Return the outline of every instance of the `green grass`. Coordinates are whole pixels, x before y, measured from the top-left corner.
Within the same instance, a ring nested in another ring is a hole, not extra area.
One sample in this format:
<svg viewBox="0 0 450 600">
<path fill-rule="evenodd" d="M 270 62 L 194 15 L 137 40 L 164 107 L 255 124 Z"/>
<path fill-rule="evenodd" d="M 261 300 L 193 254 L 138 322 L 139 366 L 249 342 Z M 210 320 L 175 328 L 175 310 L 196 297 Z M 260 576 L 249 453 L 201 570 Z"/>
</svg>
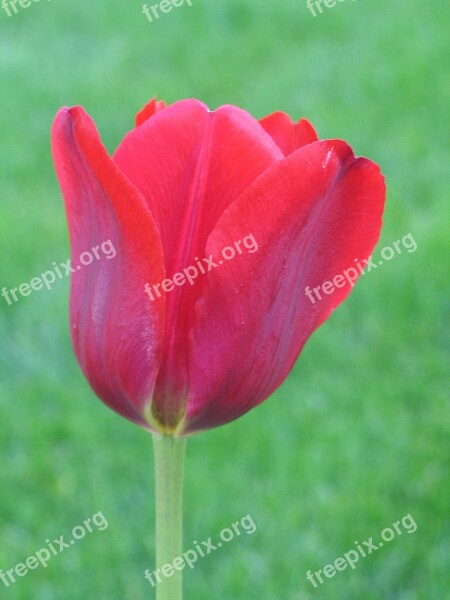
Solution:
<svg viewBox="0 0 450 600">
<path fill-rule="evenodd" d="M 60 105 L 82 104 L 93 116 L 111 152 L 132 124 L 134 113 L 154 94 L 171 102 L 184 97 L 199 97 L 213 108 L 227 102 L 240 105 L 258 117 L 279 109 L 311 119 L 323 138 L 343 137 L 360 153 L 379 162 L 387 178 L 388 200 L 380 249 L 411 231 L 418 245 L 416 253 L 404 253 L 360 281 L 348 300 L 311 339 L 287 381 L 270 400 L 238 421 L 188 441 L 185 508 L 185 546 L 212 536 L 249 512 L 257 525 L 255 534 L 239 538 L 203 560 L 185 575 L 186 599 L 229 598 L 247 600 L 443 600 L 449 588 L 448 507 L 448 411 L 445 385 L 447 304 L 445 250 L 449 248 L 445 170 L 449 157 L 446 124 L 450 95 L 446 65 L 448 6 L 444 2 L 426 5 L 418 0 L 342 2 L 313 19 L 303 1 L 239 0 L 196 1 L 148 24 L 139 2 L 70 0 L 40 1 L 11 18 L 0 13 L 0 173 L 1 187 L 0 220 L 1 286 L 14 287 L 69 257 L 64 210 L 49 154 L 49 127 Z M 71 350 L 67 321 L 68 281 L 61 281 L 51 292 L 39 291 L 10 307 L 0 297 L 0 457 L 0 569 L 9 569 L 92 515 L 101 510 L 109 522 L 108 530 L 94 533 L 7 589 L 0 583 L 0 597 L 15 600 L 112 600 L 153 598 L 154 593 L 142 576 L 145 568 L 153 569 L 154 549 L 152 453 L 149 435 L 110 412 L 95 398 L 80 373 Z M 401 536 L 315 590 L 306 580 L 305 571 L 320 569 L 353 547 L 353 540 L 379 539 L 379 532 L 410 512 L 419 526 L 415 534 Z"/>
</svg>

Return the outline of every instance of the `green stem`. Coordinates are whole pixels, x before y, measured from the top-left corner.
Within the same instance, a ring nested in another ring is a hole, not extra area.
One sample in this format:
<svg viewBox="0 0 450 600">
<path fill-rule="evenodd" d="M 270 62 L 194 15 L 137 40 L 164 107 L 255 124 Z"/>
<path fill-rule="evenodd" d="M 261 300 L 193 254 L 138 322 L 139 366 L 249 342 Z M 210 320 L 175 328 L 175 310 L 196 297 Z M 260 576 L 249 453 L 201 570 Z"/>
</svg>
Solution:
<svg viewBox="0 0 450 600">
<path fill-rule="evenodd" d="M 174 559 L 182 555 L 183 515 L 183 481 L 186 438 L 175 438 L 169 435 L 161 435 L 153 434 L 156 501 L 156 568 L 161 569 L 163 565 L 173 563 Z M 161 582 L 156 584 L 156 600 L 182 600 L 182 571 L 173 568 L 166 571 L 174 573 L 168 577 L 160 572 Z"/>
</svg>

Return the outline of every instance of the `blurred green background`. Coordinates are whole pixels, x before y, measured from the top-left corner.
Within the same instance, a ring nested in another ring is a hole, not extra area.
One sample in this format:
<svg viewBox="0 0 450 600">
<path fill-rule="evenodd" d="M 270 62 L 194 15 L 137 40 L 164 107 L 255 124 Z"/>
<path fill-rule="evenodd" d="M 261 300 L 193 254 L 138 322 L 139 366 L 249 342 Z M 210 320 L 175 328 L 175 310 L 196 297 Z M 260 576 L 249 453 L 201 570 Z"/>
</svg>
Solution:
<svg viewBox="0 0 450 600">
<path fill-rule="evenodd" d="M 322 138 L 342 137 L 350 142 L 357 154 L 369 156 L 380 164 L 388 183 L 388 200 L 380 249 L 411 232 L 418 250 L 398 256 L 360 280 L 349 299 L 311 339 L 287 381 L 269 401 L 231 425 L 193 437 L 188 444 L 185 503 L 185 545 L 219 535 L 221 529 L 250 513 L 258 530 L 235 540 L 184 574 L 186 599 L 299 600 L 442 600 L 449 597 L 449 552 L 448 411 L 445 392 L 446 350 L 446 261 L 449 232 L 445 169 L 449 160 L 447 121 L 450 92 L 446 66 L 449 13 L 448 3 L 424 3 L 417 0 L 343 1 L 314 18 L 301 0 L 194 0 L 149 24 L 140 2 L 71 0 L 40 1 L 10 17 L 0 12 L 0 217 L 1 287 L 14 288 L 69 257 L 64 211 L 49 152 L 49 127 L 60 105 L 82 104 L 94 118 L 110 152 L 133 125 L 134 114 L 154 94 L 169 101 L 195 96 L 214 108 L 227 102 L 239 105 L 259 118 L 277 109 L 312 120 Z M 45 545 L 101 510 L 110 524 L 106 531 L 95 532 L 7 588 L 0 582 L 0 597 L 18 600 L 141 599 L 154 597 L 154 591 L 143 577 L 144 568 L 153 569 L 154 547 L 152 451 L 150 435 L 106 409 L 87 386 L 72 354 L 67 322 L 68 279 L 10 305 L 0 296 L 1 377 L 0 382 L 0 569 L 9 570 Z M 379 539 L 379 532 L 410 512 L 418 526 L 416 533 L 403 535 L 316 589 L 306 580 L 306 570 L 319 570 L 353 547 L 354 540 Z"/>
</svg>

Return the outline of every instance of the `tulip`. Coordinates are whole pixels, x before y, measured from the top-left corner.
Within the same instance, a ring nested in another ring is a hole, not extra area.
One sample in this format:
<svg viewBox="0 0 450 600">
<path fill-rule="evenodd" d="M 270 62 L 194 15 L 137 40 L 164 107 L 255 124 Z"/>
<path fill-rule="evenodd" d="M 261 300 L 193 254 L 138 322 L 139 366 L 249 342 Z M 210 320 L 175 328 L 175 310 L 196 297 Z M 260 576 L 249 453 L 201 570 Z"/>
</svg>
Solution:
<svg viewBox="0 0 450 600">
<path fill-rule="evenodd" d="M 102 144 L 94 123 L 81 107 L 60 109 L 52 128 L 53 157 L 67 211 L 72 258 L 109 239 L 118 253 L 112 261 L 96 261 L 71 275 L 70 322 L 74 351 L 83 373 L 96 394 L 114 411 L 154 433 L 157 479 L 157 524 L 158 564 L 173 561 L 180 544 L 179 512 L 184 441 L 186 436 L 230 422 L 268 398 L 285 380 L 310 335 L 348 295 L 356 279 L 349 279 L 313 303 L 306 292 L 354 266 L 356 256 L 364 265 L 379 237 L 385 194 L 384 180 L 377 165 L 365 158 L 356 158 L 348 144 L 340 140 L 319 141 L 312 125 L 305 118 L 296 123 L 283 113 L 277 112 L 259 121 L 237 107 L 225 105 L 212 112 L 199 100 L 184 100 L 168 106 L 154 99 L 136 116 L 136 127 L 126 135 L 111 158 Z M 174 587 L 160 598 L 181 598 L 181 572 L 169 580 Z M 225 259 L 224 248 L 234 249 L 233 259 Z M 167 534 L 167 521 L 179 521 Z M 247 251 L 250 239 L 254 241 L 254 252 Z"/>
</svg>

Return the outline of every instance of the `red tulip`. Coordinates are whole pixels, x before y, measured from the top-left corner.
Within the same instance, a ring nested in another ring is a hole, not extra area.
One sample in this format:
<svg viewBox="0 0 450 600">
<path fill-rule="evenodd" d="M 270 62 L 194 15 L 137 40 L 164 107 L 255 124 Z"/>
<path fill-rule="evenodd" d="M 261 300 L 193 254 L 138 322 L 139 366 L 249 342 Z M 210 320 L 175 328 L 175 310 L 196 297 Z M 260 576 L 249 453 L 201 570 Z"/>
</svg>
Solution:
<svg viewBox="0 0 450 600">
<path fill-rule="evenodd" d="M 93 121 L 81 107 L 60 109 L 53 126 L 52 141 L 56 169 L 66 205 L 73 258 L 108 239 L 113 243 L 118 255 L 112 261 L 96 261 L 72 275 L 70 319 L 74 350 L 82 370 L 97 395 L 111 408 L 147 429 L 183 436 L 232 421 L 266 399 L 285 379 L 310 335 L 348 295 L 352 286 L 348 283 L 313 304 L 305 294 L 306 286 L 316 287 L 354 265 L 354 259 L 367 260 L 379 236 L 385 193 L 384 181 L 377 165 L 365 158 L 356 158 L 348 144 L 340 140 L 318 141 L 314 129 L 305 119 L 296 124 L 284 113 L 276 113 L 259 121 L 235 106 L 223 106 L 212 112 L 198 100 L 183 100 L 167 107 L 153 100 L 138 115 L 136 128 L 127 134 L 111 159 L 102 144 Z M 208 257 L 220 257 L 223 248 L 251 236 L 259 250 L 240 254 L 196 278 L 193 284 L 176 285 L 152 300 L 144 287 L 150 283 L 173 281 L 174 275 Z"/>
</svg>

